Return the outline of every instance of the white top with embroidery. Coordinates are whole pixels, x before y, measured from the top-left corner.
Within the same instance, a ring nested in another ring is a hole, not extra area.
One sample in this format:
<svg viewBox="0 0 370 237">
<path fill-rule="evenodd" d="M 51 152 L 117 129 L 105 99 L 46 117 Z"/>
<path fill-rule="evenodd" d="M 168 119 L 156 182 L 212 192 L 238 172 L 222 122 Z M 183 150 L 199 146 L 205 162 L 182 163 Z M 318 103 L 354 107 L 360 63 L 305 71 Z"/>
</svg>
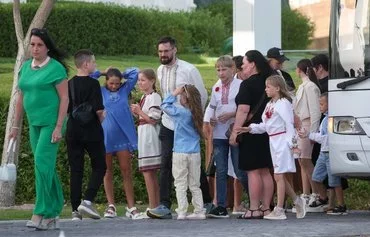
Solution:
<svg viewBox="0 0 370 237">
<path fill-rule="evenodd" d="M 292 172 L 296 172 L 295 162 L 292 154 L 293 138 L 295 136 L 295 132 L 293 124 L 294 119 L 293 112 L 293 106 L 286 98 L 282 98 L 275 102 L 271 100 L 267 105 L 262 116 L 262 123 L 258 124 L 250 124 L 251 133 L 259 134 L 267 132 L 270 137 L 269 142 L 271 154 L 272 161 L 274 169 L 274 173 L 278 174 L 283 173 Z"/>
<path fill-rule="evenodd" d="M 281 98 L 275 102 L 271 100 L 266 106 L 264 111 L 262 115 L 262 123 L 258 124 L 250 124 L 251 129 L 250 133 L 259 134 L 263 134 L 261 133 L 267 132 L 269 136 L 274 136 L 280 133 L 283 135 L 290 148 L 293 146 L 292 141 L 295 135 L 294 122 L 293 105 L 285 98 Z"/>
<path fill-rule="evenodd" d="M 223 87 L 221 81 L 222 80 L 218 80 L 212 88 L 212 92 L 210 101 L 206 109 L 204 116 L 204 122 L 210 122 L 210 118 L 216 118 L 222 114 L 232 112 L 236 112 L 237 106 L 235 102 L 235 98 L 239 91 L 240 85 L 242 80 L 238 79 L 234 79 L 230 82 L 230 86 L 227 95 L 223 91 Z M 235 117 L 230 119 L 225 123 L 217 122 L 213 130 L 213 139 L 226 139 L 228 138 L 224 135 L 229 128 L 230 124 L 235 123 Z M 224 93 L 224 98 L 227 97 L 227 98 L 223 100 L 223 95 Z"/>
<path fill-rule="evenodd" d="M 175 63 L 169 66 L 165 65 L 158 66 L 157 73 L 160 85 L 162 96 L 165 98 L 170 94 L 177 88 L 186 84 L 190 84 L 196 87 L 200 93 L 202 102 L 202 108 L 204 108 L 206 104 L 208 97 L 207 91 L 204 85 L 203 80 L 197 68 L 193 65 L 183 60 L 177 59 Z M 174 124 L 173 120 L 165 112 L 162 117 L 162 123 L 165 127 L 169 129 L 174 130 Z M 175 105 L 176 105 L 180 102 L 176 102 Z"/>
</svg>

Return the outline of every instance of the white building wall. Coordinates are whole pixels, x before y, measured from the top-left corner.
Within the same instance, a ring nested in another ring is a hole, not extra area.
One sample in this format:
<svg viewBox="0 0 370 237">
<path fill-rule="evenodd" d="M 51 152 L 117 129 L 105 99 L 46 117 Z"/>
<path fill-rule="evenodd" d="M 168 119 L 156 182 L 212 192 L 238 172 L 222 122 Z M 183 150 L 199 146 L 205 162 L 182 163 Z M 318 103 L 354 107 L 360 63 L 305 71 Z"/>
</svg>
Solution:
<svg viewBox="0 0 370 237">
<path fill-rule="evenodd" d="M 264 56 L 271 47 L 281 47 L 281 1 L 275 0 L 233 0 L 233 55 L 244 55 L 246 51 L 254 49 L 259 50 Z"/>
</svg>

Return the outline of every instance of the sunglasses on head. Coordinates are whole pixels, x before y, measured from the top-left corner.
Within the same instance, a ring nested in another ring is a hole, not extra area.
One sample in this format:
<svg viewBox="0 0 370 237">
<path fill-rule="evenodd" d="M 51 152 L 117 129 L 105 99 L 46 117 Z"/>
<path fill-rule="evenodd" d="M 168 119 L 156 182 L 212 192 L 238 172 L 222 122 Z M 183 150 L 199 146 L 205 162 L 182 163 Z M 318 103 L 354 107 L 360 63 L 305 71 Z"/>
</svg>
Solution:
<svg viewBox="0 0 370 237">
<path fill-rule="evenodd" d="M 46 29 L 34 28 L 31 30 L 31 34 L 34 35 L 43 35 L 47 34 L 47 30 Z"/>
</svg>

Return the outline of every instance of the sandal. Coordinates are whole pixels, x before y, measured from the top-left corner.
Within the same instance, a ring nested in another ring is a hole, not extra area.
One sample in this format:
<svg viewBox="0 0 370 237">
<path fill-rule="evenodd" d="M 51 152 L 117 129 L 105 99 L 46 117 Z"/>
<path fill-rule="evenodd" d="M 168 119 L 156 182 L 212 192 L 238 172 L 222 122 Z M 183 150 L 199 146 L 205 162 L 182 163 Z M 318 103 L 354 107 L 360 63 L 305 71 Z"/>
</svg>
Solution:
<svg viewBox="0 0 370 237">
<path fill-rule="evenodd" d="M 116 207 L 112 204 L 110 204 L 106 209 L 104 213 L 104 217 L 107 218 L 113 218 L 117 216 L 116 209 Z"/>
<path fill-rule="evenodd" d="M 260 215 L 256 216 L 252 213 L 257 212 L 261 212 L 261 210 L 260 209 L 254 210 L 249 209 L 248 211 L 247 211 L 243 214 L 237 217 L 237 219 L 263 219 L 263 215 Z M 247 213 L 250 212 L 250 216 L 247 216 Z"/>
<path fill-rule="evenodd" d="M 268 208 L 264 210 L 260 210 L 262 213 L 264 217 L 265 215 L 266 217 L 265 212 L 270 212 L 267 214 L 268 216 L 271 212 L 271 210 L 272 209 Z"/>
<path fill-rule="evenodd" d="M 126 207 L 126 217 L 127 217 L 134 220 L 144 219 L 148 218 L 142 214 L 144 213 L 140 213 L 136 207 L 134 207 L 130 208 Z"/>
</svg>

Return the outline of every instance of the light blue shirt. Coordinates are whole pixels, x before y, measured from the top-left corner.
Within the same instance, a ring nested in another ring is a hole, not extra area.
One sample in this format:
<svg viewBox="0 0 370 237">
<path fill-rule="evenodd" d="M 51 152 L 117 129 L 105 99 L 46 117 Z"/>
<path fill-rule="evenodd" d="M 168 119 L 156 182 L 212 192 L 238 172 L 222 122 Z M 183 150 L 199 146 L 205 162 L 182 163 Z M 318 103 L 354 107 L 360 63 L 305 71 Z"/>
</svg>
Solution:
<svg viewBox="0 0 370 237">
<path fill-rule="evenodd" d="M 325 116 L 322 121 L 320 125 L 320 129 L 319 132 L 315 133 L 310 133 L 309 135 L 309 139 L 315 141 L 320 144 L 321 144 L 321 152 L 325 152 L 329 151 L 328 136 L 328 114 L 326 111 L 324 114 Z"/>
<path fill-rule="evenodd" d="M 200 153 L 200 137 L 195 127 L 190 110 L 180 105 L 173 105 L 176 101 L 176 97 L 171 95 L 165 98 L 161 105 L 161 109 L 169 116 L 173 119 L 175 127 L 174 128 L 174 142 L 173 151 L 179 153 Z"/>
</svg>

